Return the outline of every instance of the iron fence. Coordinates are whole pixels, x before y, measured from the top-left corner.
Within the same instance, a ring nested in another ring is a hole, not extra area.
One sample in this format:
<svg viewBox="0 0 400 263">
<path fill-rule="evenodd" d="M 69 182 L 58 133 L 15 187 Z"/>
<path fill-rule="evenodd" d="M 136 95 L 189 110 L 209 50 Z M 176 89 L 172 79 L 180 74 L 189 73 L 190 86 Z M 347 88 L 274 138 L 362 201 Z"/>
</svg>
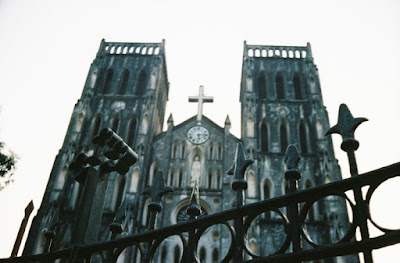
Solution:
<svg viewBox="0 0 400 263">
<path fill-rule="evenodd" d="M 171 236 L 179 236 L 183 246 L 183 252 L 179 262 L 200 262 L 197 253 L 199 241 L 203 233 L 212 226 L 222 224 L 227 228 L 231 242 L 229 249 L 220 262 L 265 262 L 274 263 L 315 261 L 344 255 L 362 254 L 366 263 L 373 263 L 372 250 L 392 245 L 400 242 L 400 230 L 391 230 L 379 225 L 373 220 L 369 209 L 372 196 L 375 190 L 384 182 L 400 175 L 400 162 L 392 165 L 359 175 L 354 152 L 358 147 L 358 143 L 354 138 L 354 131 L 366 118 L 353 118 L 346 105 L 341 105 L 338 124 L 331 128 L 326 134 L 339 133 L 343 138 L 342 148 L 348 155 L 352 177 L 303 190 L 297 190 L 297 183 L 301 176 L 298 166 L 300 157 L 295 146 L 291 145 L 287 149 L 285 161 L 286 167 L 285 178 L 288 182 L 289 194 L 245 205 L 244 194 L 247 187 L 244 173 L 253 160 L 246 159 L 241 142 L 237 147 L 234 165 L 228 173 L 235 177 L 231 187 L 236 193 L 235 207 L 225 211 L 200 217 L 199 191 L 197 183 L 193 189 L 187 212 L 190 217 L 188 221 L 158 229 L 156 225 L 158 213 L 162 210 L 161 202 L 162 196 L 174 189 L 165 185 L 163 171 L 158 171 L 150 188 L 144 191 L 152 197 L 148 208 L 150 217 L 147 230 L 141 233 L 120 238 L 126 207 L 125 201 L 121 206 L 114 221 L 110 226 L 111 240 L 88 245 L 80 244 L 55 251 L 50 251 L 51 241 L 55 234 L 55 222 L 46 234 L 46 246 L 43 254 L 0 259 L 4 263 L 20 262 L 116 262 L 120 254 L 126 249 L 133 247 L 140 253 L 140 262 L 152 262 L 161 243 Z M 314 203 L 331 196 L 347 200 L 352 216 L 348 228 L 336 242 L 327 244 L 318 244 L 307 233 L 307 216 Z M 267 213 L 276 213 L 279 222 L 285 229 L 281 247 L 265 256 L 257 255 L 248 245 L 248 231 L 251 224 Z M 120 145 L 113 158 L 118 160 L 129 152 L 131 157 L 136 156 Z M 368 223 L 373 223 L 382 233 L 379 237 L 370 237 Z M 126 170 L 126 165 L 111 165 L 107 162 L 108 168 L 112 167 Z M 94 165 L 100 165 L 101 162 L 86 159 L 86 164 L 90 162 Z M 125 156 L 130 166 L 133 159 Z M 364 198 L 361 190 L 367 188 Z M 360 233 L 360 238 L 356 238 L 357 229 Z M 103 144 L 108 142 L 103 140 Z"/>
</svg>

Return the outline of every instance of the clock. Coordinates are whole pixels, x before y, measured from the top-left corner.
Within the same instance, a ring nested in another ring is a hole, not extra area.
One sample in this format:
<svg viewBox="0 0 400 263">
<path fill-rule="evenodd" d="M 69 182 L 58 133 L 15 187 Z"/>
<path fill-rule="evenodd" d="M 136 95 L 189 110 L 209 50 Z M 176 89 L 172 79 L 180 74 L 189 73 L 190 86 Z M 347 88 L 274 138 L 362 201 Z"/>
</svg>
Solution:
<svg viewBox="0 0 400 263">
<path fill-rule="evenodd" d="M 205 127 L 197 125 L 198 126 L 194 126 L 188 130 L 187 135 L 188 140 L 192 143 L 195 144 L 201 144 L 205 142 L 209 139 L 210 134 L 208 130 Z"/>
</svg>

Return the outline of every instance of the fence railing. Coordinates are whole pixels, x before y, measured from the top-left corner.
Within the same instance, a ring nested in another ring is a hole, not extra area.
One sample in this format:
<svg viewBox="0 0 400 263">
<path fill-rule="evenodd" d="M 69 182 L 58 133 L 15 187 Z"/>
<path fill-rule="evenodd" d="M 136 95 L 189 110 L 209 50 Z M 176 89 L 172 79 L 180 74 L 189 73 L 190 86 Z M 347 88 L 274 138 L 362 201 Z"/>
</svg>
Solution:
<svg viewBox="0 0 400 263">
<path fill-rule="evenodd" d="M 120 237 L 126 208 L 125 201 L 121 206 L 114 221 L 110 226 L 111 240 L 89 245 L 80 244 L 56 251 L 49 250 L 55 229 L 48 229 L 52 233 L 48 235 L 44 254 L 0 259 L 0 262 L 53 262 L 59 259 L 66 260 L 61 262 L 116 262 L 120 254 L 131 247 L 139 254 L 140 262 L 151 262 L 160 258 L 157 250 L 165 239 L 172 236 L 179 236 L 182 242 L 183 252 L 180 256 L 180 262 L 200 262 L 197 252 L 200 238 L 208 228 L 217 225 L 224 225 L 230 237 L 231 242 L 227 253 L 221 257 L 220 262 L 295 262 L 314 261 L 347 255 L 362 254 L 366 263 L 373 263 L 372 250 L 395 244 L 400 242 L 400 230 L 390 230 L 378 225 L 371 217 L 369 207 L 373 192 L 384 182 L 400 175 L 400 163 L 395 164 L 359 175 L 354 152 L 358 147 L 358 143 L 354 138 L 354 131 L 366 118 L 353 118 L 346 105 L 341 105 L 338 124 L 328 130 L 327 134 L 338 133 L 343 137 L 342 149 L 348 154 L 352 177 L 303 190 L 297 190 L 297 183 L 301 176 L 298 166 L 300 157 L 295 146 L 291 145 L 287 149 L 285 161 L 286 167 L 285 178 L 288 182 L 289 194 L 250 204 L 244 204 L 244 195 L 247 185 L 245 178 L 246 169 L 253 161 L 246 158 L 241 143 L 237 146 L 234 164 L 228 173 L 235 176 L 231 187 L 236 193 L 235 207 L 225 211 L 200 217 L 200 209 L 198 183 L 194 186 L 187 212 L 190 217 L 188 221 L 159 229 L 156 225 L 158 213 L 162 210 L 161 202 L 163 195 L 174 190 L 165 184 L 163 172 L 159 171 L 155 176 L 151 187 L 143 192 L 150 195 L 151 201 L 148 207 L 150 217 L 147 231 L 127 237 Z M 349 205 L 352 216 L 348 227 L 335 242 L 327 244 L 319 244 L 308 235 L 308 224 L 307 217 L 313 204 L 329 197 L 345 199 Z M 274 221 L 279 223 L 284 229 L 281 247 L 265 256 L 257 255 L 248 245 L 248 231 L 252 223 L 271 212 L 275 214 Z M 107 144 L 114 149 L 113 154 L 108 151 L 107 157 L 114 160 L 114 164 L 93 159 L 80 160 L 80 167 L 87 170 L 87 164 L 98 165 L 107 163 L 107 171 L 125 169 L 127 164 L 131 165 L 132 161 L 117 165 L 122 156 L 136 156 L 118 140 L 112 142 L 108 141 L 116 137 L 104 132 L 110 138 L 99 140 L 103 146 Z M 382 231 L 382 235 L 370 238 L 368 226 L 369 222 Z M 364 198 L 361 188 L 368 187 Z M 360 238 L 356 238 L 357 229 L 360 233 Z M 114 147 L 116 143 L 120 143 L 118 147 Z"/>
</svg>

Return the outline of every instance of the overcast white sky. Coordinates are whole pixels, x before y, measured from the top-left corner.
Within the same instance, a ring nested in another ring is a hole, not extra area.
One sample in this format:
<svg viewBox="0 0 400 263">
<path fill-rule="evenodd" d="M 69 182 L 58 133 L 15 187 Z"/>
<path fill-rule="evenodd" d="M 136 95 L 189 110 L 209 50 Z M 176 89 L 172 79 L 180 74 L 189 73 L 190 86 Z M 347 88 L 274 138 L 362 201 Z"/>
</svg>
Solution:
<svg viewBox="0 0 400 263">
<path fill-rule="evenodd" d="M 222 127 L 226 116 L 230 114 L 233 134 L 240 136 L 240 114 L 239 93 L 243 43 L 271 45 L 304 45 L 311 42 L 314 60 L 319 69 L 324 101 L 330 116 L 331 124 L 336 124 L 339 103 L 346 102 L 355 117 L 367 117 L 370 121 L 361 125 L 355 135 L 362 145 L 357 153 L 360 173 L 400 161 L 398 151 L 400 144 L 398 132 L 400 128 L 400 1 L 288 1 L 108 1 L 0 0 L 0 141 L 4 141 L 20 158 L 14 184 L 0 193 L 0 257 L 9 257 L 26 204 L 32 199 L 39 206 L 54 159 L 62 143 L 73 107 L 80 96 L 90 64 L 94 58 L 101 40 L 131 42 L 159 42 L 166 39 L 166 53 L 170 90 L 167 114 L 172 113 L 177 124 L 196 114 L 196 105 L 187 103 L 187 96 L 196 95 L 200 84 L 204 84 L 206 95 L 214 96 L 214 103 L 204 105 L 204 113 Z M 400 227 L 400 212 L 383 213 L 398 207 L 399 191 L 389 187 L 374 196 L 373 216 L 380 222 Z M 373 253 L 377 262 L 396 262 L 398 255 L 394 249 L 387 248 Z M 339 138 L 334 138 L 335 149 L 344 177 L 348 177 L 348 167 L 344 153 L 340 151 Z"/>
</svg>

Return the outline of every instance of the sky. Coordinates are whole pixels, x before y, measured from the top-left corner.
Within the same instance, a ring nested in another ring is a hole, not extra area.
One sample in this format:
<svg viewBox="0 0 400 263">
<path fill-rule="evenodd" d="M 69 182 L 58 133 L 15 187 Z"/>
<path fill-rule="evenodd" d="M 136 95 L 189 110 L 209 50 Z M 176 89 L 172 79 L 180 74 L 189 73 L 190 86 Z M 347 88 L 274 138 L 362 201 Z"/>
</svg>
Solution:
<svg viewBox="0 0 400 263">
<path fill-rule="evenodd" d="M 305 46 L 310 41 L 315 63 L 318 67 L 324 100 L 332 125 L 336 123 L 339 105 L 346 102 L 355 117 L 365 117 L 370 120 L 357 128 L 356 137 L 362 144 L 356 153 L 360 174 L 399 161 L 400 104 L 400 2 L 395 0 L 365 1 L 320 1 L 316 0 L 248 1 L 169 1 L 108 1 L 0 0 L 0 138 L 19 158 L 14 183 L 0 193 L 0 258 L 9 256 L 26 206 L 30 200 L 34 200 L 36 214 L 56 155 L 62 144 L 74 104 L 80 97 L 90 65 L 95 57 L 101 40 L 124 42 L 160 42 L 165 38 L 167 66 L 170 88 L 167 116 L 172 112 L 175 125 L 196 114 L 198 105 L 188 102 L 188 96 L 197 95 L 199 85 L 204 85 L 205 95 L 214 96 L 214 103 L 204 105 L 204 114 L 222 127 L 228 113 L 232 123 L 232 133 L 240 138 L 240 114 L 239 93 L 244 40 L 249 44 Z M 398 204 L 400 181 L 394 179 L 378 189 L 371 205 L 372 217 L 383 225 L 400 229 L 400 211 L 392 211 Z M 395 262 L 397 246 L 374 251 L 375 262 Z M 340 150 L 340 137 L 334 136 L 335 151 L 344 177 L 350 177 L 345 153 Z M 371 229 L 372 235 L 379 235 L 378 231 Z"/>
</svg>

